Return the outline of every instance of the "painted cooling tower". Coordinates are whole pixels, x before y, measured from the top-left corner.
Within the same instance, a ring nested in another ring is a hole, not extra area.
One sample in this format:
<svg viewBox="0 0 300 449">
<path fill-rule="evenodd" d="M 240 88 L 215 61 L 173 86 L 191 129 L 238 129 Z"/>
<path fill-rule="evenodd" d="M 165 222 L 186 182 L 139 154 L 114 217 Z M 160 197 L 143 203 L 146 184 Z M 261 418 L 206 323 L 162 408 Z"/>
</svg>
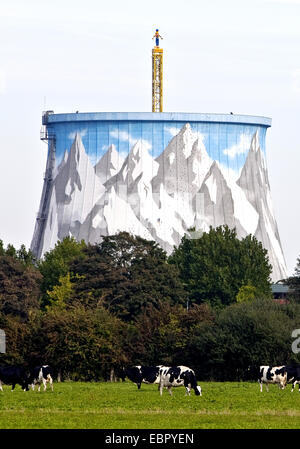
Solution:
<svg viewBox="0 0 300 449">
<path fill-rule="evenodd" d="M 224 224 L 236 228 L 239 239 L 252 233 L 268 251 L 270 262 L 273 267 L 272 277 L 275 281 L 286 277 L 286 267 L 272 206 L 265 156 L 265 134 L 272 120 L 262 117 L 228 114 L 150 113 L 91 113 L 55 114 L 49 111 L 43 115 L 42 138 L 48 141 L 48 156 L 41 202 L 31 246 L 32 251 L 39 257 L 54 246 L 57 241 L 69 236 L 92 243 L 99 242 L 102 235 L 110 235 L 122 230 L 156 241 L 169 253 L 179 244 L 182 237 L 193 226 L 202 231 Z"/>
</svg>

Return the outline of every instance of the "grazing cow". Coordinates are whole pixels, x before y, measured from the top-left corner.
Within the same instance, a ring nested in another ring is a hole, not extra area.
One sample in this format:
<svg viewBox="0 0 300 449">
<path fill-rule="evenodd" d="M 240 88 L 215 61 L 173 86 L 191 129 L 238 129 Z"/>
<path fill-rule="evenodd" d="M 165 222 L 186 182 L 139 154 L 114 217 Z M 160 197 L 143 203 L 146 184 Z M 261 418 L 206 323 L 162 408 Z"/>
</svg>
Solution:
<svg viewBox="0 0 300 449">
<path fill-rule="evenodd" d="M 259 376 L 258 381 L 260 385 L 260 390 L 262 393 L 263 387 L 263 382 L 266 386 L 266 390 L 269 391 L 268 385 L 269 383 L 278 384 L 278 386 L 282 389 L 284 389 L 286 385 L 287 381 L 287 374 L 284 368 L 286 367 L 282 366 L 277 366 L 273 367 L 269 366 L 260 366 L 259 372 Z"/>
<path fill-rule="evenodd" d="M 154 366 L 144 366 L 138 365 L 140 366 L 135 366 L 125 369 L 125 376 L 129 378 L 132 382 L 136 383 L 139 390 L 141 388 L 141 384 L 142 382 L 147 383 L 159 383 L 159 370 L 162 365 Z"/>
<path fill-rule="evenodd" d="M 178 366 L 168 367 L 164 366 L 160 368 L 159 383 L 159 387 L 160 395 L 162 395 L 163 387 L 166 387 L 172 396 L 172 392 L 171 388 L 174 387 L 185 386 L 186 390 L 186 395 L 190 395 L 190 390 L 194 389 L 196 396 L 202 395 L 201 387 L 197 385 L 195 373 L 191 368 L 184 366 Z"/>
<path fill-rule="evenodd" d="M 293 365 L 289 366 L 284 366 L 284 368 L 283 369 L 287 376 L 286 383 L 292 383 L 292 389 L 291 391 L 292 393 L 297 383 L 299 384 L 299 393 L 300 391 L 300 365 Z"/>
<path fill-rule="evenodd" d="M 29 390 L 28 385 L 28 376 L 27 376 L 24 368 L 16 366 L 9 366 L 5 367 L 0 367 L 0 390 L 3 391 L 2 384 L 5 384 L 12 385 L 12 390 L 10 391 L 14 391 L 15 385 L 19 384 L 24 391 L 28 391 Z"/>
<path fill-rule="evenodd" d="M 38 391 L 40 391 L 41 384 L 42 382 L 44 387 L 44 391 L 45 391 L 47 387 L 47 383 L 49 383 L 52 391 L 53 391 L 53 373 L 51 367 L 48 365 L 44 365 L 42 366 L 38 366 L 36 367 L 31 371 L 28 383 L 31 385 L 33 391 L 35 389 L 35 385 L 39 384 L 38 385 Z"/>
</svg>

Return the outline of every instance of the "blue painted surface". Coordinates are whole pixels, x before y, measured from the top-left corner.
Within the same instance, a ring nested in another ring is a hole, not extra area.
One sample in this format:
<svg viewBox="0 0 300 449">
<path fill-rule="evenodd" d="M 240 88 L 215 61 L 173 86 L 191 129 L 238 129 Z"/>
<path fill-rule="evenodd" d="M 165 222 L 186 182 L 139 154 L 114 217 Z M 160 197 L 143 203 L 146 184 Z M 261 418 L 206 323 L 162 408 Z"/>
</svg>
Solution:
<svg viewBox="0 0 300 449">
<path fill-rule="evenodd" d="M 246 115 L 221 114 L 185 113 L 119 112 L 97 112 L 93 113 L 83 113 L 49 114 L 47 128 L 56 134 L 56 165 L 60 163 L 66 150 L 69 151 L 76 133 L 80 133 L 85 149 L 92 163 L 96 164 L 112 144 L 124 159 L 135 143 L 140 139 L 153 158 L 158 157 L 167 146 L 175 135 L 179 133 L 185 124 L 189 123 L 192 131 L 202 140 L 210 157 L 237 173 L 245 162 L 253 135 L 257 130 L 261 148 L 265 154 L 265 137 L 267 128 L 271 126 L 271 118 Z"/>
</svg>

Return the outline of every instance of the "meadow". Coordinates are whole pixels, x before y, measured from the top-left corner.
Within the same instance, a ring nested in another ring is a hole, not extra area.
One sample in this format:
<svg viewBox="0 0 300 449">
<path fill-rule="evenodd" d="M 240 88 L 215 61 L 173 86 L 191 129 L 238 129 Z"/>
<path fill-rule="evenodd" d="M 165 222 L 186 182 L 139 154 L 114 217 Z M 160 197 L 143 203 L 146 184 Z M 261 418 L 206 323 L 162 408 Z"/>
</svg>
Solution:
<svg viewBox="0 0 300 449">
<path fill-rule="evenodd" d="M 297 389 L 292 394 L 290 384 L 285 390 L 281 390 L 275 385 L 271 385 L 268 392 L 260 393 L 258 383 L 242 382 L 200 382 L 204 395 L 196 397 L 192 390 L 191 396 L 186 396 L 184 387 L 176 388 L 172 397 L 166 391 L 160 396 L 156 385 L 143 385 L 139 391 L 134 383 L 128 381 L 124 383 L 94 383 L 74 382 L 54 383 L 54 390 L 23 392 L 18 385 L 13 393 L 8 386 L 4 386 L 4 392 L 0 394 L 0 429 L 7 429 L 300 429 L 300 395 Z"/>
</svg>

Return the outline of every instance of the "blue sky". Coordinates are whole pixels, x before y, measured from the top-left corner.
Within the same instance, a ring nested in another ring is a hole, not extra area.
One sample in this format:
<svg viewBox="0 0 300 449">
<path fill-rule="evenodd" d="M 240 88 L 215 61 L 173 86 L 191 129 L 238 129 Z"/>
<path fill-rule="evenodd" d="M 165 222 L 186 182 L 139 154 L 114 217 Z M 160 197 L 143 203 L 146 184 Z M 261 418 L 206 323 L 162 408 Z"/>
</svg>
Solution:
<svg viewBox="0 0 300 449">
<path fill-rule="evenodd" d="M 300 0 L 186 0 L 161 0 L 157 6 L 153 1 L 124 0 L 52 0 L 51 3 L 38 0 L 1 0 L 0 5 L 0 209 L 1 216 L 0 237 L 6 244 L 11 243 L 18 247 L 23 243 L 28 247 L 31 241 L 42 189 L 42 180 L 46 165 L 47 147 L 39 138 L 42 112 L 50 109 L 57 113 L 71 112 L 122 111 L 140 112 L 151 111 L 151 55 L 154 30 L 159 27 L 164 51 L 164 112 L 176 112 L 229 113 L 266 116 L 272 118 L 272 127 L 267 131 L 266 142 L 267 163 L 272 196 L 279 232 L 289 271 L 293 272 L 300 249 L 299 224 L 300 220 L 299 193 L 300 139 L 298 134 L 300 111 Z"/>
</svg>

